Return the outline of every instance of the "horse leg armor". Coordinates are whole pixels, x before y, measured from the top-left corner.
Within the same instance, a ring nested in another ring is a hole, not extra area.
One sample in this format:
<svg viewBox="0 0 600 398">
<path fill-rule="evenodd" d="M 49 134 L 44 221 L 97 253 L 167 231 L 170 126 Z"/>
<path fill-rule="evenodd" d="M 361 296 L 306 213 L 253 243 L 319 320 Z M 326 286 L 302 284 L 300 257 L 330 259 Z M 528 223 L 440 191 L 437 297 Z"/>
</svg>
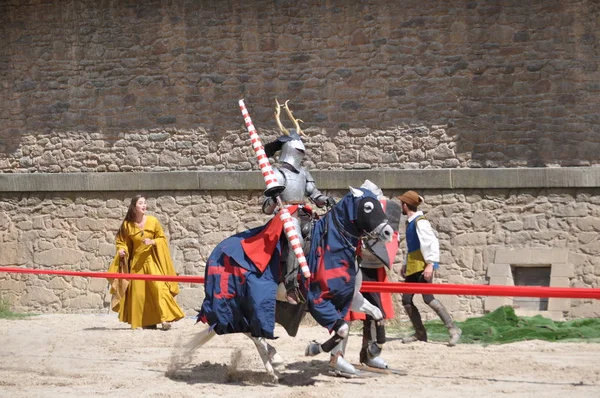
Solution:
<svg viewBox="0 0 600 398">
<path fill-rule="evenodd" d="M 388 365 L 380 356 L 383 344 L 386 342 L 385 327 L 383 321 L 376 321 L 371 317 L 367 315 L 366 320 L 363 321 L 363 334 L 362 347 L 360 353 L 360 362 L 368 366 L 381 369 L 387 369 Z"/>
<path fill-rule="evenodd" d="M 322 344 L 315 342 L 310 343 L 306 349 L 305 356 L 314 356 L 319 354 L 322 352 L 329 352 L 345 338 L 348 336 L 350 328 L 344 320 L 338 319 L 333 326 L 333 331 L 335 332 L 331 338 Z M 351 306 L 353 312 L 363 312 L 371 316 L 377 321 L 383 320 L 383 315 L 380 309 L 367 301 L 360 292 L 356 288 Z"/>
<path fill-rule="evenodd" d="M 349 335 L 349 326 L 346 322 L 339 318 L 333 326 L 333 334 L 327 341 L 322 344 L 315 341 L 311 342 L 307 347 L 305 351 L 305 356 L 315 356 L 323 352 L 330 352 Z"/>
<path fill-rule="evenodd" d="M 277 351 L 274 347 L 267 343 L 265 339 L 261 337 L 259 340 L 263 340 L 265 342 L 270 360 L 271 363 L 275 369 L 285 368 L 285 364 L 283 358 L 279 355 Z"/>
<path fill-rule="evenodd" d="M 358 375 L 358 373 L 354 366 L 346 360 L 345 360 L 344 356 L 348 340 L 348 334 L 346 337 L 335 346 L 331 351 L 329 364 L 330 372 L 337 376 L 348 377 L 352 377 Z"/>
<path fill-rule="evenodd" d="M 346 346 L 349 333 L 349 324 L 340 319 L 335 324 L 333 328 L 333 334 L 325 343 L 321 344 L 315 341 L 311 342 L 307 347 L 305 353 L 306 356 L 315 356 L 323 352 L 331 352 L 329 366 L 334 373 L 339 376 L 350 377 L 357 374 L 357 372 L 353 365 L 346 361 L 343 356 Z"/>
</svg>

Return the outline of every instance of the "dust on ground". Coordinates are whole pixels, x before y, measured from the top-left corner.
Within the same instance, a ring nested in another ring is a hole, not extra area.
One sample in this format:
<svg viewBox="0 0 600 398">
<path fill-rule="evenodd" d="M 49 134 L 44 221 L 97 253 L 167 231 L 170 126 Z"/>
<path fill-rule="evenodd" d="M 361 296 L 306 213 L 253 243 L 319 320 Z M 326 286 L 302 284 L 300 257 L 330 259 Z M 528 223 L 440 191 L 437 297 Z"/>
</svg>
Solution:
<svg viewBox="0 0 600 398">
<path fill-rule="evenodd" d="M 55 314 L 36 316 L 18 320 L 0 319 L 0 396 L 13 397 L 79 397 L 100 396 L 123 397 L 234 397 L 255 398 L 280 397 L 298 398 L 319 397 L 446 397 L 450 398 L 481 397 L 600 397 L 600 343 L 551 343 L 538 340 L 501 345 L 460 344 L 455 347 L 448 347 L 442 343 L 419 342 L 404 346 L 399 335 L 389 336 L 382 356 L 392 367 L 405 371 L 407 375 L 368 374 L 360 378 L 347 379 L 330 376 L 327 368 L 328 354 L 310 358 L 304 356 L 305 344 L 314 339 L 323 341 L 328 337 L 325 328 L 309 326 L 302 327 L 295 338 L 288 337 L 279 326 L 275 332 L 280 337 L 272 342 L 286 362 L 278 384 L 270 383 L 254 344 L 244 335 L 217 336 L 200 348 L 190 353 L 184 348 L 206 326 L 196 323 L 194 318 L 186 318 L 174 324 L 172 330 L 132 330 L 112 315 L 88 315 Z M 350 362 L 357 363 L 361 337 L 353 332 L 345 356 Z"/>
</svg>

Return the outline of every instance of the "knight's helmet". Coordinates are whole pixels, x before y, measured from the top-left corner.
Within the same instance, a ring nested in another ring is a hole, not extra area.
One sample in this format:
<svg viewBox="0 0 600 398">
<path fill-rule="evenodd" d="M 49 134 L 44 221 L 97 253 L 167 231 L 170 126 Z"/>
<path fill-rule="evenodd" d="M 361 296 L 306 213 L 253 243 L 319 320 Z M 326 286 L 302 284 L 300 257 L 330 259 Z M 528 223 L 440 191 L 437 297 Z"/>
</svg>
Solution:
<svg viewBox="0 0 600 398">
<path fill-rule="evenodd" d="M 302 131 L 299 124 L 302 120 L 294 118 L 292 112 L 288 106 L 289 99 L 283 106 L 290 120 L 294 123 L 295 127 L 288 130 L 283 125 L 280 120 L 280 110 L 282 106 L 276 99 L 276 106 L 275 115 L 276 121 L 283 135 L 278 138 L 274 141 L 265 145 L 265 152 L 268 157 L 274 156 L 276 152 L 281 151 L 278 161 L 286 163 L 293 167 L 296 171 L 300 170 L 301 165 L 305 152 L 305 148 L 301 138 L 302 135 L 306 135 Z"/>
</svg>

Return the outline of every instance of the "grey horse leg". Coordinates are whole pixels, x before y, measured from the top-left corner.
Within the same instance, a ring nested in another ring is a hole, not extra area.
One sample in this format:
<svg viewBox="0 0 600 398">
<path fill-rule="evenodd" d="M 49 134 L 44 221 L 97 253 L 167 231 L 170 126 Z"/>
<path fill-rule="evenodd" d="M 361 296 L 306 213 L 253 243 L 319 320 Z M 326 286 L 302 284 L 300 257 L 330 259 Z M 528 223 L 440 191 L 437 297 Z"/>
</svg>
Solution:
<svg viewBox="0 0 600 398">
<path fill-rule="evenodd" d="M 279 378 L 275 373 L 275 371 L 271 362 L 271 358 L 269 354 L 269 346 L 264 338 L 258 338 L 247 335 L 254 343 L 257 349 L 267 373 L 270 377 L 273 383 L 277 383 Z"/>
</svg>

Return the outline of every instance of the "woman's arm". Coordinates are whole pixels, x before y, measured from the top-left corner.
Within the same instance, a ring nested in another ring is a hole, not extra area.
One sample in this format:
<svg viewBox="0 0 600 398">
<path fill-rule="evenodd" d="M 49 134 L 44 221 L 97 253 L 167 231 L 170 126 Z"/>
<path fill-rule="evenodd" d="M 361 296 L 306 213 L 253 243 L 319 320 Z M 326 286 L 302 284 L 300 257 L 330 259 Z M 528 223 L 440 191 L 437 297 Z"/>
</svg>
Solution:
<svg viewBox="0 0 600 398">
<path fill-rule="evenodd" d="M 129 257 L 128 249 L 129 245 L 130 238 L 128 233 L 128 229 L 124 221 L 116 237 L 116 246 L 117 254 L 121 257 Z"/>
</svg>

